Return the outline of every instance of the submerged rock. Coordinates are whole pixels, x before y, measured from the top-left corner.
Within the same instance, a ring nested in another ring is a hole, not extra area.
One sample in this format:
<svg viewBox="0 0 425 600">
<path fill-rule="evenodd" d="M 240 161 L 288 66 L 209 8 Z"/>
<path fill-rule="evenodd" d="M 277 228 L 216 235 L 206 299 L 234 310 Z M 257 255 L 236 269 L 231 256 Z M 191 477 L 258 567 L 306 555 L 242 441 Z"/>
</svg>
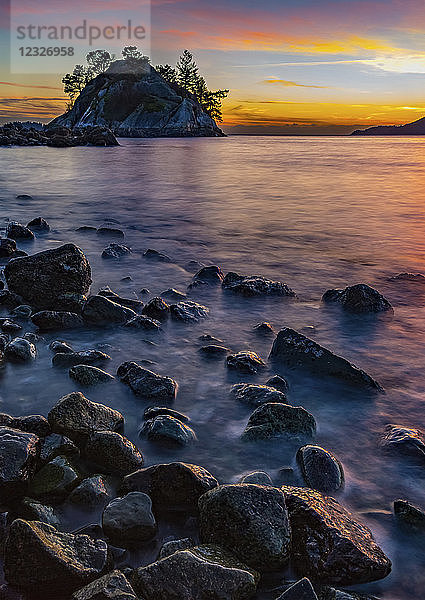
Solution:
<svg viewBox="0 0 425 600">
<path fill-rule="evenodd" d="M 80 477 L 74 466 L 68 461 L 67 457 L 58 456 L 40 469 L 32 479 L 29 488 L 29 494 L 34 497 L 43 499 L 49 502 L 60 502 L 65 499 L 73 488 L 78 484 Z"/>
<path fill-rule="evenodd" d="M 267 439 L 285 434 L 293 436 L 313 436 L 316 430 L 316 423 L 314 417 L 302 407 L 295 407 L 281 403 L 267 403 L 260 406 L 253 412 L 241 437 L 243 440 L 252 441 L 263 439 Z"/>
<path fill-rule="evenodd" d="M 272 480 L 269 474 L 263 471 L 254 471 L 244 476 L 240 479 L 240 483 L 273 486 Z"/>
<path fill-rule="evenodd" d="M 135 593 L 129 582 L 123 573 L 118 570 L 114 570 L 77 591 L 73 595 L 71 600 L 137 600 Z"/>
<path fill-rule="evenodd" d="M 7 359 L 12 362 L 27 362 L 35 359 L 37 354 L 36 347 L 30 342 L 26 339 L 17 337 L 11 341 L 6 345 L 4 353 Z"/>
<path fill-rule="evenodd" d="M 265 364 L 263 360 L 254 352 L 250 351 L 242 351 L 235 354 L 229 355 L 227 358 L 227 365 L 229 369 L 237 370 L 242 373 L 249 374 L 254 374 L 260 369 L 265 368 Z"/>
<path fill-rule="evenodd" d="M 58 532 L 54 527 L 41 522 L 17 519 L 11 525 L 8 537 L 6 541 L 4 570 L 6 579 L 10 584 L 19 589 L 32 590 L 36 589 L 38 593 L 43 592 L 58 597 L 62 594 L 69 594 L 80 587 L 102 575 L 108 569 L 108 555 L 107 544 L 101 540 L 95 540 L 86 535 L 76 535 Z"/>
<path fill-rule="evenodd" d="M 29 480 L 35 471 L 40 450 L 40 442 L 38 436 L 34 434 L 16 430 L 6 426 L 0 426 L 0 503 L 6 504 L 25 493 Z"/>
<path fill-rule="evenodd" d="M 17 249 L 15 240 L 8 238 L 1 238 L 0 241 L 0 258 L 10 258 L 13 256 Z"/>
<path fill-rule="evenodd" d="M 58 352 L 52 359 L 53 366 L 64 367 L 68 368 L 77 365 L 86 365 L 101 364 L 111 359 L 110 356 L 98 350 L 90 349 L 85 351 L 73 352 L 75 351 Z"/>
<path fill-rule="evenodd" d="M 232 386 L 230 393 L 235 399 L 251 407 L 256 407 L 269 402 L 280 403 L 287 403 L 286 395 L 282 392 L 274 388 L 265 385 L 241 383 Z"/>
<path fill-rule="evenodd" d="M 51 409 L 48 415 L 48 419 L 54 432 L 63 434 L 69 437 L 71 440 L 79 442 L 84 441 L 93 433 L 101 431 L 114 431 L 119 430 L 123 427 L 124 420 L 123 416 L 119 412 L 101 404 L 95 403 L 89 400 L 81 392 L 73 392 L 61 398 L 57 404 Z"/>
<path fill-rule="evenodd" d="M 26 227 L 32 231 L 43 233 L 50 231 L 50 227 L 46 220 L 44 218 L 40 217 L 36 217 L 29 222 Z"/>
<path fill-rule="evenodd" d="M 279 596 L 276 600 L 319 600 L 308 578 L 303 578 L 289 587 L 283 594 Z"/>
<path fill-rule="evenodd" d="M 397 452 L 408 455 L 421 461 L 421 462 L 425 460 L 425 436 L 424 432 L 418 429 L 409 428 L 392 424 L 385 426 L 385 430 L 380 442 L 382 447 L 386 450 Z"/>
<path fill-rule="evenodd" d="M 11 239 L 18 240 L 22 239 L 25 240 L 33 240 L 35 237 L 33 232 L 27 227 L 17 222 L 9 222 L 6 228 L 6 236 Z"/>
<path fill-rule="evenodd" d="M 169 288 L 161 293 L 161 297 L 169 301 L 169 302 L 173 302 L 177 303 L 182 300 L 186 300 L 186 294 L 179 291 L 173 288 Z"/>
<path fill-rule="evenodd" d="M 300 466 L 306 485 L 311 488 L 324 492 L 334 492 L 341 488 L 344 484 L 344 473 L 343 468 L 339 460 L 330 452 L 318 446 L 307 445 L 300 448 L 297 453 L 297 460 Z"/>
<path fill-rule="evenodd" d="M 81 385 L 88 386 L 95 385 L 101 383 L 105 383 L 113 381 L 115 378 L 108 373 L 96 367 L 87 365 L 76 365 L 69 370 L 69 376 L 75 381 Z"/>
<path fill-rule="evenodd" d="M 148 302 L 144 307 L 142 311 L 142 314 L 147 316 L 158 321 L 164 321 L 169 318 L 170 314 L 170 306 L 160 297 L 155 297 Z"/>
<path fill-rule="evenodd" d="M 222 283 L 222 288 L 246 297 L 267 296 L 272 296 L 295 297 L 295 292 L 285 284 L 277 281 L 273 281 L 259 276 L 243 276 L 233 272 L 229 272 L 225 277 Z"/>
<path fill-rule="evenodd" d="M 377 580 L 387 576 L 391 570 L 391 563 L 374 540 L 371 531 L 365 526 L 354 519 L 353 515 L 332 498 L 311 489 L 283 486 L 293 534 L 292 541 L 292 560 L 297 572 L 317 582 L 344 585 L 354 585 Z"/>
<path fill-rule="evenodd" d="M 35 314 L 31 317 L 31 320 L 39 329 L 44 330 L 69 329 L 79 328 L 83 326 L 83 321 L 80 315 L 71 312 L 57 311 L 42 311 Z"/>
<path fill-rule="evenodd" d="M 91 271 L 89 263 L 82 250 L 73 244 L 67 244 L 60 247 L 10 261 L 5 268 L 5 277 L 10 291 L 20 295 L 30 304 L 41 309 L 55 310 L 57 297 L 67 293 L 86 294 L 89 290 L 91 283 Z"/>
<path fill-rule="evenodd" d="M 347 381 L 352 384 L 369 388 L 379 391 L 384 391 L 379 383 L 372 378 L 364 371 L 360 369 L 345 359 L 337 355 L 300 333 L 292 329 L 285 327 L 278 334 L 273 344 L 270 354 L 270 358 L 280 361 L 290 366 L 305 367 L 312 371 L 322 375 L 330 375 Z"/>
<path fill-rule="evenodd" d="M 147 600 L 202 600 L 206 599 L 217 600 L 249 600 L 255 593 L 259 576 L 257 572 L 246 566 L 233 556 L 217 546 L 209 545 L 204 545 L 176 552 L 170 556 L 145 567 L 140 567 L 134 571 L 131 581 L 137 594 Z"/>
<path fill-rule="evenodd" d="M 124 325 L 126 327 L 139 330 L 152 331 L 160 331 L 161 325 L 159 321 L 144 315 L 136 315 L 136 316 L 127 321 Z"/>
<path fill-rule="evenodd" d="M 165 254 L 154 249 L 147 249 L 143 254 L 144 257 L 148 259 L 155 260 L 159 262 L 165 262 L 170 263 L 171 261 L 170 257 Z"/>
<path fill-rule="evenodd" d="M 186 415 L 182 413 L 167 407 L 152 406 L 145 409 L 144 414 L 144 419 L 147 420 L 153 419 L 161 415 L 168 415 L 174 417 L 184 423 L 190 423 L 190 418 Z"/>
<path fill-rule="evenodd" d="M 218 482 L 207 470 L 200 466 L 181 462 L 154 465 L 137 471 L 126 476 L 123 481 L 121 492 L 125 494 L 131 491 L 139 491 L 148 494 L 153 503 L 154 511 L 180 511 L 195 515 L 198 511 L 198 500 L 201 495 L 217 486 Z"/>
<path fill-rule="evenodd" d="M 253 568 L 262 571 L 280 570 L 289 561 L 291 538 L 291 531 L 283 492 L 275 487 L 249 484 L 221 485 L 199 497 L 200 535 L 202 542 L 217 544 L 230 551 Z"/>
<path fill-rule="evenodd" d="M 143 466 L 144 459 L 141 453 L 133 443 L 121 434 L 111 431 L 99 431 L 92 434 L 84 448 L 84 454 L 87 459 L 98 466 L 102 472 L 122 474 L 128 474 Z"/>
<path fill-rule="evenodd" d="M 131 249 L 125 245 L 114 243 L 110 243 L 102 252 L 102 258 L 107 259 L 118 259 L 131 253 Z"/>
<path fill-rule="evenodd" d="M 187 323 L 196 323 L 203 319 L 207 318 L 209 313 L 209 309 L 202 305 L 193 301 L 187 300 L 176 303 L 170 306 L 171 315 L 175 320 Z"/>
<path fill-rule="evenodd" d="M 421 530 L 425 529 L 425 511 L 407 501 L 408 500 L 399 499 L 394 501 L 393 506 L 395 515 L 402 523 Z"/>
<path fill-rule="evenodd" d="M 86 508 L 92 508 L 105 503 L 110 499 L 110 494 L 105 479 L 102 475 L 95 475 L 91 477 L 84 479 L 71 493 L 68 498 L 68 501 L 73 504 Z"/>
<path fill-rule="evenodd" d="M 100 295 L 99 295 L 89 297 L 83 308 L 82 313 L 84 320 L 91 324 L 102 325 L 106 325 L 116 323 L 123 323 L 136 316 L 136 313 L 131 309 L 125 307 L 110 299 Z"/>
<path fill-rule="evenodd" d="M 143 302 L 135 298 L 125 298 L 120 296 L 114 292 L 108 287 L 99 290 L 98 295 L 105 297 L 120 305 L 131 309 L 137 313 L 141 310 L 143 306 Z"/>
<path fill-rule="evenodd" d="M 221 284 L 224 278 L 224 275 L 220 267 L 213 265 L 209 266 L 206 266 L 200 269 L 194 276 L 191 285 L 190 283 L 189 289 L 195 288 L 202 285 L 216 285 Z"/>
<path fill-rule="evenodd" d="M 124 238 L 125 236 L 124 232 L 120 229 L 109 225 L 105 225 L 97 229 L 97 234 L 101 236 L 112 237 Z"/>
<path fill-rule="evenodd" d="M 149 441 L 161 443 L 167 445 L 171 445 L 184 446 L 196 441 L 196 434 L 189 426 L 182 422 L 177 418 L 173 416 L 162 414 L 148 420 L 144 423 L 141 431 L 141 435 L 145 436 Z"/>
<path fill-rule="evenodd" d="M 266 382 L 266 386 L 272 387 L 284 393 L 286 393 L 289 389 L 289 385 L 287 380 L 286 379 L 279 375 L 274 375 Z"/>
<path fill-rule="evenodd" d="M 268 322 L 263 322 L 254 326 L 253 330 L 257 333 L 263 335 L 267 335 L 272 334 L 274 333 L 274 329 L 272 325 Z"/>
<path fill-rule="evenodd" d="M 200 352 L 205 356 L 209 358 L 220 358 L 230 353 L 232 351 L 228 348 L 220 345 L 210 344 L 200 348 Z"/>
<path fill-rule="evenodd" d="M 389 301 L 375 289 L 365 284 L 358 284 L 341 289 L 335 289 L 329 290 L 323 295 L 322 300 L 324 302 L 340 303 L 344 310 L 355 313 L 376 313 L 390 310 L 392 307 Z"/>
<path fill-rule="evenodd" d="M 118 369 L 117 374 L 121 381 L 129 386 L 136 395 L 159 402 L 172 402 L 176 395 L 178 385 L 174 380 L 168 377 L 159 375 L 149 370 L 142 367 L 134 362 L 125 362 L 120 365 Z"/>
<path fill-rule="evenodd" d="M 135 546 L 141 546 L 144 542 L 153 538 L 157 531 L 157 525 L 152 510 L 152 504 L 151 500 L 147 494 L 140 492 L 132 492 L 121 498 L 116 498 L 109 503 L 104 510 L 102 517 L 102 525 L 105 533 L 113 544 L 125 548 L 131 548 Z"/>
<path fill-rule="evenodd" d="M 389 278 L 389 281 L 409 281 L 421 283 L 425 283 L 425 275 L 424 275 L 420 273 L 414 273 L 404 272 L 399 274 L 398 274 Z"/>
</svg>

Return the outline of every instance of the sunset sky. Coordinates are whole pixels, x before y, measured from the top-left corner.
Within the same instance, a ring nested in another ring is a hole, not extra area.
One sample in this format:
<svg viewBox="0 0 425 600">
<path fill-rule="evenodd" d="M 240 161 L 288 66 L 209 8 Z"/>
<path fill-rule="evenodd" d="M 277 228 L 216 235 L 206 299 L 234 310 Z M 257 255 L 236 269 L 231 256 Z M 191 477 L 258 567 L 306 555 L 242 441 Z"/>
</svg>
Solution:
<svg viewBox="0 0 425 600">
<path fill-rule="evenodd" d="M 421 0 L 300 0 L 214 0 L 152 0 L 152 65 L 165 62 L 175 64 L 181 50 L 188 48 L 193 52 L 210 88 L 230 88 L 230 94 L 224 105 L 224 129 L 229 133 L 251 133 L 270 134 L 291 133 L 306 134 L 347 133 L 356 128 L 380 124 L 401 124 L 425 116 L 425 2 Z M 2 122 L 13 120 L 48 120 L 63 112 L 65 104 L 59 74 L 25 74 L 11 73 L 9 55 L 9 4 L 2 0 L 1 14 L 0 95 L 0 118 Z M 107 5 L 109 22 L 126 19 L 126 11 L 136 4 L 134 0 L 72 0 L 73 15 L 103 16 Z M 40 11 L 44 1 L 24 0 L 33 6 L 34 12 Z M 55 0 L 59 10 L 70 4 Z M 101 44 L 108 50 L 117 51 L 116 47 Z"/>
</svg>

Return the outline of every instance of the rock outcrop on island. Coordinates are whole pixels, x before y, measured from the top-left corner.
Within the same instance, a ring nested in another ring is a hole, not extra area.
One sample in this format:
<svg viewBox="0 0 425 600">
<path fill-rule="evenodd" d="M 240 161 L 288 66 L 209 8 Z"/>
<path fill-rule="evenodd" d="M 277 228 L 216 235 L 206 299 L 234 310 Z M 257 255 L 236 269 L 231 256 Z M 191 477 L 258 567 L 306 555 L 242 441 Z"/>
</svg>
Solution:
<svg viewBox="0 0 425 600">
<path fill-rule="evenodd" d="M 357 136 L 370 136 L 399 135 L 405 135 L 409 136 L 418 135 L 425 135 L 425 117 L 405 125 L 385 126 L 377 126 L 368 128 L 364 130 L 356 130 L 350 135 Z"/>
<path fill-rule="evenodd" d="M 92 126 L 108 127 L 115 135 L 123 137 L 220 137 L 224 135 L 215 122 L 202 108 L 195 98 L 178 87 L 170 84 L 152 67 L 148 65 L 132 70 L 120 68 L 125 61 L 115 61 L 105 73 L 99 75 L 87 84 L 77 99 L 72 109 L 50 123 L 50 126 L 63 126 L 71 129 Z"/>
</svg>

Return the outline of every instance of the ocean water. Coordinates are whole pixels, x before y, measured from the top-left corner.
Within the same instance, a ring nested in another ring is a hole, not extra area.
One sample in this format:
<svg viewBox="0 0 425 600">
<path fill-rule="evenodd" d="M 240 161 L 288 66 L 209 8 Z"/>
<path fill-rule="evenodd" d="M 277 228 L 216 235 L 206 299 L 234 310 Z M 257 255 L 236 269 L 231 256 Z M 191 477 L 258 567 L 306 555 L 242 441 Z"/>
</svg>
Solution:
<svg viewBox="0 0 425 600">
<path fill-rule="evenodd" d="M 57 338 L 68 340 L 77 349 L 104 347 L 112 359 L 105 369 L 113 373 L 122 361 L 151 359 L 153 371 L 176 378 L 180 386 L 174 408 L 189 414 L 199 442 L 185 449 L 162 449 L 138 437 L 146 404 L 119 382 L 82 390 L 91 400 L 103 402 L 121 411 L 126 417 L 125 434 L 143 450 L 147 465 L 178 460 L 204 465 L 222 482 L 234 482 L 253 469 L 268 470 L 277 485 L 287 481 L 281 467 L 292 466 L 295 484 L 302 484 L 294 456 L 304 441 L 279 439 L 260 443 L 242 443 L 239 438 L 252 411 L 229 398 L 230 385 L 239 381 L 264 382 L 278 371 L 290 381 L 289 403 L 307 408 L 315 417 L 319 428 L 314 442 L 333 452 L 345 466 L 346 486 L 334 496 L 372 529 L 375 538 L 393 561 L 393 573 L 382 581 L 354 588 L 388 600 L 420 599 L 425 593 L 425 537 L 401 530 L 391 515 L 391 502 L 401 496 L 425 508 L 425 468 L 404 457 L 384 455 L 379 447 L 379 437 L 388 422 L 425 429 L 425 373 L 424 368 L 425 284 L 388 279 L 399 272 L 425 272 L 425 138 L 301 138 L 231 137 L 222 139 L 190 139 L 122 140 L 119 148 L 13 148 L 0 151 L 0 227 L 10 219 L 25 223 L 40 214 L 50 222 L 51 232 L 19 247 L 31 253 L 74 241 L 87 253 L 93 269 L 93 293 L 106 284 L 122 295 L 147 299 L 172 286 L 184 292 L 194 275 L 190 261 L 219 265 L 223 270 L 262 275 L 285 282 L 297 292 L 298 300 L 237 298 L 217 288 L 192 292 L 190 297 L 210 307 L 210 319 L 194 326 L 168 322 L 160 335 L 126 331 L 118 327 L 46 335 L 38 347 L 38 359 L 30 366 L 7 365 L 0 379 L 0 410 L 14 415 L 46 414 L 61 396 L 78 388 L 66 371 L 52 368 L 48 343 Z M 253 333 L 254 324 L 269 320 L 277 330 L 283 326 L 293 327 L 354 362 L 382 383 L 387 394 L 373 395 L 325 379 L 271 365 L 256 376 L 242 376 L 228 371 L 224 362 L 201 358 L 199 336 L 209 332 L 235 351 L 251 349 L 266 360 L 274 338 Z M 321 296 L 327 289 L 365 282 L 379 289 L 393 304 L 395 313 L 378 316 L 349 316 L 321 304 Z M 101 259 L 101 251 L 110 241 L 94 233 L 75 232 L 82 225 L 100 226 L 106 221 L 118 223 L 133 254 L 116 262 Z M 126 555 L 123 565 L 145 563 L 155 558 L 158 543 L 135 555 Z M 99 514 L 68 513 L 69 530 L 99 520 Z M 148 247 L 163 251 L 173 259 L 171 264 L 152 262 L 141 256 Z M 258 599 L 274 598 L 281 578 L 274 577 L 258 592 Z M 161 525 L 161 536 L 183 533 L 182 525 L 171 521 Z M 33 200 L 16 200 L 17 194 L 31 194 Z M 140 296 L 141 288 L 149 288 L 151 296 Z M 130 274 L 132 282 L 121 281 Z"/>
</svg>

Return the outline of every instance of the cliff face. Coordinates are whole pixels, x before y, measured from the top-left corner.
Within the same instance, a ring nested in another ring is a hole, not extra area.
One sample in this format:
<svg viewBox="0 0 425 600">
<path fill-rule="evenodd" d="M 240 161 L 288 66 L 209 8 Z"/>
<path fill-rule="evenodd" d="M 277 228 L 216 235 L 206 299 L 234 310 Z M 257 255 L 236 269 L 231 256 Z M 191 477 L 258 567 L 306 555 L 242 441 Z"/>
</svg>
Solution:
<svg viewBox="0 0 425 600">
<path fill-rule="evenodd" d="M 120 65 L 123 61 L 116 61 L 107 72 L 98 76 L 87 84 L 76 101 L 72 110 L 52 121 L 50 125 L 59 125 L 71 128 L 89 126 L 109 127 L 119 137 L 220 137 L 224 135 L 213 120 L 193 98 L 180 95 L 177 88 L 173 89 L 163 77 L 152 67 L 148 66 L 146 70 L 137 72 L 121 72 Z"/>
<path fill-rule="evenodd" d="M 413 122 L 405 125 L 397 126 L 381 126 L 373 127 L 363 130 L 356 130 L 350 135 L 359 136 L 373 136 L 396 135 L 405 135 L 409 136 L 418 135 L 425 135 L 425 117 Z"/>
</svg>

